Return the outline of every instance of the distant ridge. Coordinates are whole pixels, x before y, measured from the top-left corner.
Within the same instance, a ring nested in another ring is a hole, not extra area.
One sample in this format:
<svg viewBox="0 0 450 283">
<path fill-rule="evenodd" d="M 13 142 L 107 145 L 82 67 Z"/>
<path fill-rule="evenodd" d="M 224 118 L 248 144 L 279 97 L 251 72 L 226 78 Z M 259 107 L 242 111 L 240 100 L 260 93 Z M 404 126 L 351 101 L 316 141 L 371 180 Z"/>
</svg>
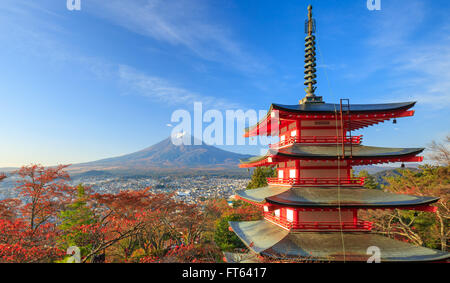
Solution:
<svg viewBox="0 0 450 283">
<path fill-rule="evenodd" d="M 133 153 L 115 157 L 79 164 L 75 164 L 70 167 L 70 171 L 102 171 L 131 170 L 144 171 L 151 170 L 162 171 L 181 169 L 195 169 L 199 170 L 203 169 L 212 170 L 210 169 L 229 168 L 236 169 L 240 159 L 247 158 L 251 156 L 226 151 L 210 145 L 197 141 L 201 145 L 194 145 L 194 138 L 190 137 L 191 141 L 191 145 L 174 145 L 170 137 L 154 145 Z"/>
</svg>

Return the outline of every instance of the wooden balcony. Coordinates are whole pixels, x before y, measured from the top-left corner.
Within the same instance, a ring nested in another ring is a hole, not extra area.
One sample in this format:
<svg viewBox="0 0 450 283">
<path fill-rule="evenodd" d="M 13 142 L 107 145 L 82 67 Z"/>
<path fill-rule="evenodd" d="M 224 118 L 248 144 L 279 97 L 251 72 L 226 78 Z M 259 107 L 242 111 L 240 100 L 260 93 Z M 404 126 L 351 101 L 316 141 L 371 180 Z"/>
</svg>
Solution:
<svg viewBox="0 0 450 283">
<path fill-rule="evenodd" d="M 269 185 L 298 186 L 357 186 L 364 186 L 365 177 L 351 178 L 302 178 L 298 179 L 294 178 L 281 178 L 274 177 L 270 178 L 266 178 Z"/>
<path fill-rule="evenodd" d="M 273 223 L 277 224 L 288 230 L 303 231 L 338 231 L 342 230 L 351 231 L 372 231 L 372 222 L 361 220 L 345 222 L 323 222 L 319 221 L 313 222 L 303 222 L 301 221 L 297 222 L 293 222 L 289 221 L 285 218 L 272 215 L 270 212 L 264 213 L 264 218 L 269 221 Z"/>
<path fill-rule="evenodd" d="M 304 136 L 302 137 L 290 137 L 284 140 L 274 144 L 271 144 L 269 148 L 276 149 L 290 145 L 295 143 L 318 144 L 342 144 L 342 138 L 335 136 Z M 357 136 L 348 137 L 350 136 L 344 137 L 344 144 L 361 144 L 362 140 L 362 135 Z"/>
</svg>

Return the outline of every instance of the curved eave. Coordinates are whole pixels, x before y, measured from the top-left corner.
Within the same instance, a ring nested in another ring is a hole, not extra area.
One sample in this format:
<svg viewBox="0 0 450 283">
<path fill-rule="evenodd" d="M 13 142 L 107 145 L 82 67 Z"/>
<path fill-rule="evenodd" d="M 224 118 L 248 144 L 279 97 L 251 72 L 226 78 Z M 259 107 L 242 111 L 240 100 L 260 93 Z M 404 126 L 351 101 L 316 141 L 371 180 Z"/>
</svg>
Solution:
<svg viewBox="0 0 450 283">
<path fill-rule="evenodd" d="M 237 253 L 227 252 L 223 252 L 224 256 L 224 261 L 227 263 L 262 263 L 259 259 L 257 254 L 253 253 Z"/>
<path fill-rule="evenodd" d="M 244 129 L 244 137 L 248 137 L 258 135 L 260 131 L 261 127 L 261 125 L 267 126 L 268 125 L 271 123 L 271 116 L 270 116 L 273 109 L 273 104 L 272 104 L 267 112 L 267 114 L 256 124 L 252 126 L 248 127 Z M 253 132 L 255 132 L 254 134 L 250 134 Z"/>
<path fill-rule="evenodd" d="M 436 202 L 440 199 L 436 197 L 419 196 L 402 194 L 397 194 L 366 188 L 307 188 L 293 188 L 282 193 L 264 198 L 267 202 L 275 205 L 297 207 L 333 208 L 338 206 L 348 208 L 376 209 L 385 208 L 405 208 L 424 207 Z"/>
<path fill-rule="evenodd" d="M 324 104 L 298 104 L 292 105 L 272 104 L 270 108 L 277 110 L 295 113 L 309 114 L 316 113 L 334 113 L 340 110 L 340 104 L 322 103 Z M 413 102 L 387 103 L 388 104 L 350 104 L 350 114 L 360 114 L 380 112 L 395 111 L 407 110 L 413 107 L 416 103 L 415 101 Z M 344 103 L 345 111 L 347 110 L 347 107 Z"/>
<path fill-rule="evenodd" d="M 341 154 L 341 147 L 336 145 L 326 146 L 327 145 L 317 146 L 313 146 L 296 144 L 289 147 L 278 150 L 270 149 L 266 155 L 253 157 L 240 160 L 241 164 L 238 167 L 245 168 L 259 166 L 269 166 L 274 163 L 269 162 L 268 157 L 272 157 L 272 161 L 274 162 L 286 159 L 302 159 L 325 160 L 337 159 L 337 154 Z M 388 148 L 357 145 L 354 144 L 351 151 L 349 146 L 345 146 L 345 154 L 347 158 L 352 154 L 352 160 L 363 160 L 392 159 L 395 163 L 397 158 L 402 158 L 413 157 L 423 152 L 424 148 Z M 405 160 L 406 163 L 409 160 Z"/>
<path fill-rule="evenodd" d="M 243 200 L 256 205 L 262 205 L 266 203 L 281 206 L 315 208 L 334 208 L 338 206 L 348 208 L 376 209 L 389 208 L 426 208 L 440 199 L 436 197 L 431 197 L 389 193 L 384 191 L 358 187 L 345 188 L 329 187 L 311 187 L 293 188 L 277 186 L 267 186 L 261 188 L 237 191 L 236 196 Z M 338 202 L 338 193 L 340 196 L 340 202 Z"/>
<path fill-rule="evenodd" d="M 236 196 L 251 203 L 253 203 L 262 204 L 266 202 L 266 198 L 273 196 L 275 196 L 285 192 L 290 189 L 287 187 L 265 186 L 267 187 L 265 187 L 253 189 L 236 191 Z"/>
<path fill-rule="evenodd" d="M 294 145 L 278 150 L 271 149 L 268 151 L 269 155 L 273 155 L 289 157 L 324 159 L 336 158 L 337 154 L 341 154 L 342 150 L 340 145 L 328 145 L 314 146 L 295 144 Z M 425 148 L 392 148 L 357 145 L 350 146 L 346 145 L 344 148 L 345 155 L 349 157 L 351 153 L 353 158 L 364 158 L 369 159 L 411 156 L 417 155 L 422 152 Z"/>
<path fill-rule="evenodd" d="M 252 157 L 245 159 L 241 159 L 240 162 L 241 162 L 239 165 L 240 168 L 248 168 L 256 166 L 263 166 L 270 165 L 267 159 L 270 156 L 265 155 L 264 156 L 260 156 Z"/>
<path fill-rule="evenodd" d="M 306 232 L 292 233 L 264 220 L 259 221 L 237 222 L 229 222 L 231 228 L 236 234 L 252 252 L 278 259 L 290 260 L 333 261 L 355 261 L 366 262 L 371 255 L 367 253 L 367 249 L 372 246 L 378 247 L 381 251 L 381 262 L 423 262 L 444 261 L 450 257 L 449 253 L 433 249 L 413 245 L 372 233 L 350 232 L 345 233 L 333 232 Z"/>
<path fill-rule="evenodd" d="M 332 104 L 325 103 L 321 104 L 297 104 L 293 105 L 271 104 L 271 105 L 267 113 L 257 124 L 247 128 L 244 131 L 244 137 L 249 137 L 259 135 L 267 135 L 270 131 L 270 126 L 272 122 L 278 122 L 271 119 L 270 113 L 274 110 L 276 110 L 287 113 L 298 114 L 309 114 L 314 115 L 329 114 L 333 114 L 340 110 L 340 104 Z M 370 122 L 366 121 L 360 124 L 356 123 L 349 128 L 355 130 L 366 127 L 372 124 L 376 124 L 393 118 L 410 116 L 414 115 L 412 110 L 410 114 L 405 112 L 414 106 L 416 102 L 403 102 L 401 103 L 377 104 L 354 104 L 350 105 L 350 115 L 364 115 L 370 113 L 397 113 L 396 115 L 387 117 L 380 117 Z"/>
</svg>

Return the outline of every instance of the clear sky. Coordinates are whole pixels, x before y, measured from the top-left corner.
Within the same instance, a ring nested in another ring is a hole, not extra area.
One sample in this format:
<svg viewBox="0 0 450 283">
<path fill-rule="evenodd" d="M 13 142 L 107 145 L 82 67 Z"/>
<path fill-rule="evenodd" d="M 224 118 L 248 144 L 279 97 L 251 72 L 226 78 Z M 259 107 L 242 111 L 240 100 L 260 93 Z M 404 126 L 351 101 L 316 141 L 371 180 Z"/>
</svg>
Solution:
<svg viewBox="0 0 450 283">
<path fill-rule="evenodd" d="M 0 6 L 0 167 L 39 163 L 46 165 L 83 162 L 134 152 L 151 145 L 169 136 L 172 130 L 169 124 L 172 112 L 177 109 L 192 110 L 194 101 L 202 101 L 205 109 L 244 109 L 267 110 L 271 103 L 294 104 L 304 96 L 303 86 L 304 26 L 308 4 L 312 3 L 317 24 L 318 58 L 318 93 L 327 102 L 338 102 L 340 98 L 349 98 L 352 103 L 369 103 L 418 101 L 415 117 L 399 119 L 397 124 L 387 123 L 363 129 L 365 145 L 411 147 L 425 146 L 433 139 L 440 139 L 450 132 L 450 2 L 446 0 L 381 0 L 381 11 L 368 11 L 365 0 L 306 1 L 242 0 L 215 1 L 191 0 L 81 0 L 81 11 L 67 11 L 66 0 L 2 0 Z M 222 147 L 236 152 L 259 153 L 258 146 Z"/>
</svg>

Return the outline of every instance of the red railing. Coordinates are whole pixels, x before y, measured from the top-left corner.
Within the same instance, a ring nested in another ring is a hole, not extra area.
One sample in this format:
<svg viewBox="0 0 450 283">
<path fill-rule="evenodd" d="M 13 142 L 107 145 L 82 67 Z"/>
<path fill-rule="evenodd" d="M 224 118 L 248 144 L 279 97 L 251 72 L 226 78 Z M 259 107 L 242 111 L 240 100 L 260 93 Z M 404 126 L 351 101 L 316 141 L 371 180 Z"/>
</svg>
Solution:
<svg viewBox="0 0 450 283">
<path fill-rule="evenodd" d="M 269 184 L 292 185 L 298 185 L 321 186 L 332 186 L 336 185 L 347 186 L 364 186 L 365 177 L 351 178 L 302 178 L 298 179 L 294 178 L 280 178 L 274 177 L 272 178 L 267 178 L 268 185 Z"/>
<path fill-rule="evenodd" d="M 336 222 L 301 222 L 293 224 L 292 229 L 305 230 L 341 230 L 339 229 L 348 230 L 372 230 L 372 222 L 360 220 L 356 222 L 340 222 L 342 223 Z"/>
<path fill-rule="evenodd" d="M 342 143 L 342 139 L 340 137 L 334 136 L 306 136 L 302 137 L 291 137 L 287 138 L 284 140 L 274 144 L 270 144 L 270 148 L 274 149 L 289 145 L 296 143 L 314 143 L 312 144 L 321 143 L 329 143 L 333 144 Z M 344 143 L 347 144 L 360 144 L 362 141 L 362 135 L 358 135 L 360 136 L 354 136 L 350 137 L 348 136 L 344 138 Z"/>
<path fill-rule="evenodd" d="M 291 222 L 282 217 L 278 217 L 271 214 L 268 212 L 264 214 L 264 218 L 278 224 L 283 227 L 290 230 L 306 230 L 310 231 L 323 230 L 357 230 L 370 231 L 372 228 L 372 222 L 361 220 L 355 222 L 351 221 L 345 222 L 322 222 L 318 221 L 314 222 Z"/>
<path fill-rule="evenodd" d="M 284 218 L 272 215 L 270 212 L 265 212 L 264 214 L 264 218 L 269 220 L 282 226 L 287 229 L 292 229 L 293 225 L 293 222 L 288 221 Z"/>
</svg>

